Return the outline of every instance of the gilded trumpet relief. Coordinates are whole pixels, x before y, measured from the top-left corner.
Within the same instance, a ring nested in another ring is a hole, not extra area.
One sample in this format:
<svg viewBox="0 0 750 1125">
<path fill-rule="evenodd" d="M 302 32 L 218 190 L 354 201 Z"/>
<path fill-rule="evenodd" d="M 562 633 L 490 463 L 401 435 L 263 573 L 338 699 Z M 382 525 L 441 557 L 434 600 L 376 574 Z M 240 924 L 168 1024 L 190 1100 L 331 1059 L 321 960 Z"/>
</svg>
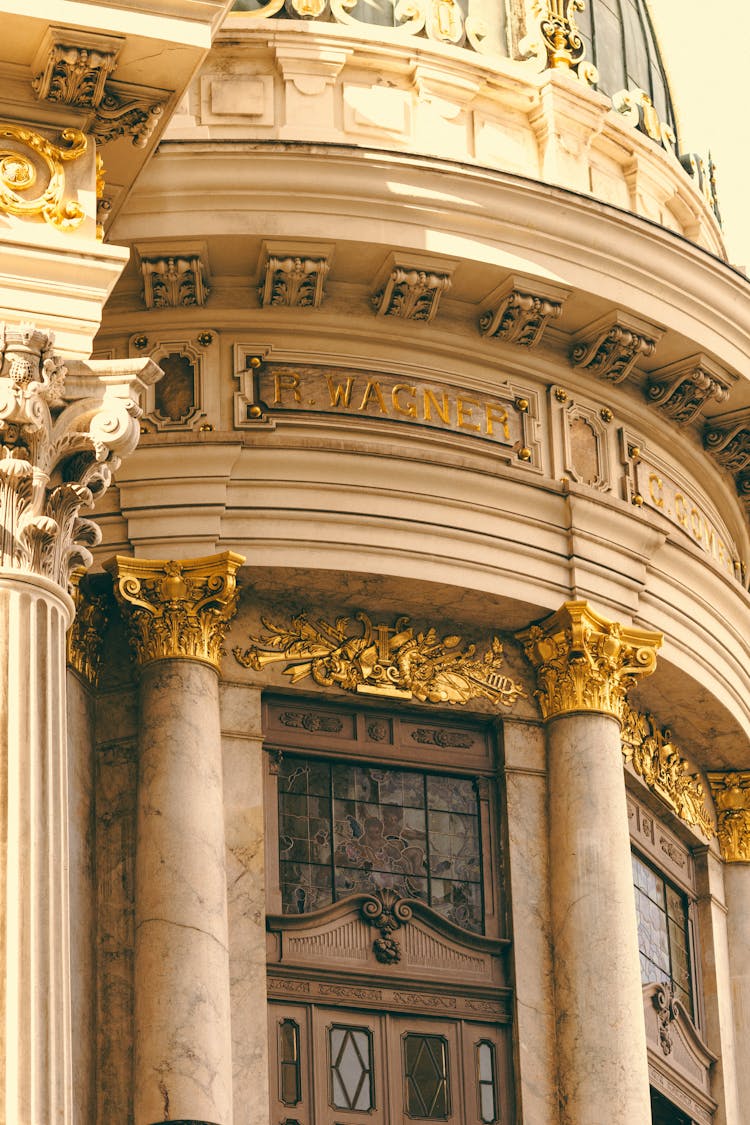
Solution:
<svg viewBox="0 0 750 1125">
<path fill-rule="evenodd" d="M 393 626 L 374 623 L 366 613 L 356 613 L 355 621 L 343 616 L 331 623 L 321 620 L 311 621 L 304 612 L 294 617 L 288 626 L 279 626 L 263 618 L 267 634 L 250 638 L 250 646 L 246 649 L 235 647 L 232 652 L 239 663 L 257 671 L 274 662 L 287 663 L 284 674 L 290 677 L 292 684 L 310 676 L 320 686 L 337 686 L 347 691 L 437 703 L 465 703 L 474 698 L 484 698 L 496 705 L 509 707 L 527 692 L 503 670 L 503 646 L 497 637 L 493 637 L 488 650 L 478 655 L 476 645 L 464 643 L 460 635 L 439 636 L 434 626 L 422 632 L 411 628 L 408 617 L 399 617 Z"/>
</svg>

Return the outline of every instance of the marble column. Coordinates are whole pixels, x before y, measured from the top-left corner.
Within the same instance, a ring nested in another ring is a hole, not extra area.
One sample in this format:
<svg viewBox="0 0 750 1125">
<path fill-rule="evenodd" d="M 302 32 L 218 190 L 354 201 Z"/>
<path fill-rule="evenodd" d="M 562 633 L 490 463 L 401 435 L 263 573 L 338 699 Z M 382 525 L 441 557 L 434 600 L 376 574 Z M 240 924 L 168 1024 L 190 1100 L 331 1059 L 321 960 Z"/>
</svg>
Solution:
<svg viewBox="0 0 750 1125">
<path fill-rule="evenodd" d="M 561 1125 L 644 1125 L 651 1120 L 646 1043 L 620 727 L 627 691 L 637 677 L 653 672 L 661 635 L 622 627 L 595 614 L 585 602 L 568 602 L 553 616 L 518 635 L 537 674 L 539 703 L 546 723 L 549 794 L 551 904 Z"/>
<path fill-rule="evenodd" d="M 53 352 L 53 335 L 26 324 L 0 327 L 0 710 L 0 1120 L 17 1125 L 69 1125 L 81 1119 L 73 1073 L 69 848 L 71 819 L 66 718 L 66 631 L 74 616 L 74 604 L 67 590 L 71 569 L 92 562 L 88 547 L 98 542 L 98 528 L 80 514 L 108 485 L 121 456 L 133 450 L 139 437 L 137 394 L 161 372 L 150 360 L 108 364 L 105 378 L 96 364 L 64 364 Z"/>
<path fill-rule="evenodd" d="M 714 772 L 708 774 L 718 817 L 718 838 L 724 864 L 724 880 L 727 914 L 727 929 L 735 1054 L 739 1062 L 736 1073 L 739 1120 L 750 1120 L 750 1067 L 741 1063 L 750 1042 L 750 771 Z"/>
<path fill-rule="evenodd" d="M 116 592 L 127 617 L 140 670 L 140 710 L 136 868 L 135 1125 L 187 1121 L 209 1125 L 232 1125 L 232 1066 L 224 811 L 218 677 L 223 640 L 237 603 L 235 574 L 243 558 L 227 552 L 212 557 L 172 562 L 118 558 L 106 565 L 116 578 Z"/>
</svg>

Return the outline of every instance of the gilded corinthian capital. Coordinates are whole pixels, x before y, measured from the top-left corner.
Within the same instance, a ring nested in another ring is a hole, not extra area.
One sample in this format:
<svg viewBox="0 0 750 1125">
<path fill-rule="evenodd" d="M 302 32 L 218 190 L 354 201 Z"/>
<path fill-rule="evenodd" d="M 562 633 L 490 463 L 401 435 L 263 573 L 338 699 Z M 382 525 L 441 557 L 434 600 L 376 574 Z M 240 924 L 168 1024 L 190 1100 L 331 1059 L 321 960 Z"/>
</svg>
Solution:
<svg viewBox="0 0 750 1125">
<path fill-rule="evenodd" d="M 232 552 L 224 552 L 213 556 L 182 560 L 146 560 L 117 556 L 104 565 L 115 579 L 115 594 L 127 617 L 132 643 L 138 662 L 142 666 L 161 659 L 188 659 L 206 663 L 219 670 L 224 638 L 237 606 L 236 572 L 244 561 L 243 557 Z"/>
<path fill-rule="evenodd" d="M 750 862 L 750 771 L 743 772 L 708 772 L 708 778 L 714 799 L 718 820 L 717 834 L 724 862 Z"/>
<path fill-rule="evenodd" d="M 549 719 L 572 712 L 587 711 L 608 714 L 622 721 L 627 692 L 638 678 L 652 673 L 656 665 L 656 651 L 662 643 L 662 634 L 624 627 L 595 613 L 585 601 L 570 601 L 544 621 L 516 634 L 537 674 L 538 688 L 536 692 L 544 718 Z"/>
</svg>

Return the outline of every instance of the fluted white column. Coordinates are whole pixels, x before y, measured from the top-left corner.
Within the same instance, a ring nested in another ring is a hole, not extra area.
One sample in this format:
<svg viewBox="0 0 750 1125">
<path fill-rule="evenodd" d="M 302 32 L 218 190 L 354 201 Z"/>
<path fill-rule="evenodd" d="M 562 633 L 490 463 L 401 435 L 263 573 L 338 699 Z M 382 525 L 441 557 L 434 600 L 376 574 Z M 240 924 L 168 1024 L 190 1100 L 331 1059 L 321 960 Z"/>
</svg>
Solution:
<svg viewBox="0 0 750 1125">
<path fill-rule="evenodd" d="M 619 719 L 626 694 L 635 677 L 653 671 L 660 635 L 622 628 L 597 615 L 583 602 L 568 602 L 549 619 L 519 635 L 537 672 L 539 702 L 547 724 L 550 842 L 550 880 L 561 1116 L 561 1125 L 646 1125 L 651 1119 L 646 1042 Z"/>
<path fill-rule="evenodd" d="M 5 854 L 3 899 L 4 1073 L 4 1120 L 31 1125 L 72 1121 L 68 855 L 68 813 L 65 696 L 65 633 L 73 614 L 72 600 L 51 582 L 0 573 L 0 588 L 2 716 L 0 720 L 0 752 L 3 761 L 2 844 Z"/>
<path fill-rule="evenodd" d="M 236 605 L 235 573 L 242 559 L 228 552 L 211 558 L 164 562 L 119 558 L 107 566 L 117 575 L 117 592 L 128 617 L 140 670 L 140 713 L 136 871 L 135 1125 L 154 1125 L 166 1121 L 188 1121 L 208 1125 L 232 1125 L 232 1065 L 224 813 L 218 679 L 221 643 Z"/>
<path fill-rule="evenodd" d="M 68 750 L 66 732 L 66 632 L 75 610 L 67 589 L 72 568 L 92 561 L 87 547 L 98 542 L 98 528 L 80 513 L 107 488 L 120 456 L 134 450 L 139 434 L 136 394 L 161 373 L 152 362 L 139 360 L 110 364 L 103 379 L 95 366 L 78 363 L 74 377 L 52 350 L 53 335 L 28 324 L 0 327 L 0 899 L 0 1119 L 8 1125 L 73 1125 L 78 1107 L 72 1069 Z"/>
</svg>

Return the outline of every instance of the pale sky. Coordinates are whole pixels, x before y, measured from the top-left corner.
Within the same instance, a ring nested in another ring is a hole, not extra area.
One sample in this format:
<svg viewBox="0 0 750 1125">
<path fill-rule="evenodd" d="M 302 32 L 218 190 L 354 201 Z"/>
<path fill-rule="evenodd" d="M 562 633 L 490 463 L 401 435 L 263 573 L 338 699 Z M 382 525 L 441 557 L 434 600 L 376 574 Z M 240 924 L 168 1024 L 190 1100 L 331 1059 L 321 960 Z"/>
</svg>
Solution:
<svg viewBox="0 0 750 1125">
<path fill-rule="evenodd" d="M 650 0 L 651 12 L 660 40 L 679 120 L 683 151 L 695 151 L 705 156 L 710 149 L 717 167 L 718 196 L 730 261 L 750 271 L 750 123 L 748 119 L 748 87 L 750 80 L 750 65 L 747 48 L 747 19 L 750 8 L 749 0 Z"/>
</svg>

